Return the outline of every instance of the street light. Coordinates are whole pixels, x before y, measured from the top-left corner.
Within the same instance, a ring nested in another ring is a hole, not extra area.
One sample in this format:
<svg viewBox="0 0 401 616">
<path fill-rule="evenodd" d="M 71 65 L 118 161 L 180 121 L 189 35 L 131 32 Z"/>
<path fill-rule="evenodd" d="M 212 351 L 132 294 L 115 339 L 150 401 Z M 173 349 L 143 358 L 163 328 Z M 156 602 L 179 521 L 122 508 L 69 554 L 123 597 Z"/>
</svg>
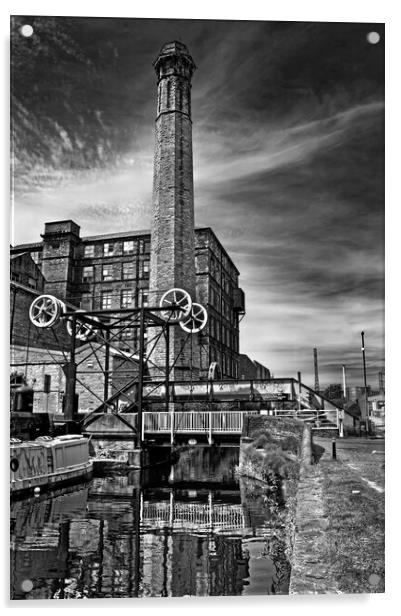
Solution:
<svg viewBox="0 0 401 616">
<path fill-rule="evenodd" d="M 365 402 L 365 424 L 366 432 L 368 435 L 369 429 L 368 404 L 367 385 L 366 372 L 365 349 L 364 337 L 364 333 L 362 330 L 361 334 L 362 342 L 362 347 L 361 347 L 363 359 L 364 384 Z"/>
</svg>

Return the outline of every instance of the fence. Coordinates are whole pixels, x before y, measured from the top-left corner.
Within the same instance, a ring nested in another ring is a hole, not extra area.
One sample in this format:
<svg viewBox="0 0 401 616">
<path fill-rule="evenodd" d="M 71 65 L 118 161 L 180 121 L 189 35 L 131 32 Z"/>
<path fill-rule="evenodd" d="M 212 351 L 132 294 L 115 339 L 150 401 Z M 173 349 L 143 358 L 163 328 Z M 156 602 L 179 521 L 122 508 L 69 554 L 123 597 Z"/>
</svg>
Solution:
<svg viewBox="0 0 401 616">
<path fill-rule="evenodd" d="M 241 434 L 243 425 L 243 417 L 250 412 L 238 411 L 214 412 L 196 411 L 188 412 L 145 412 L 143 415 L 143 433 L 196 433 L 201 434 L 222 433 Z"/>
</svg>

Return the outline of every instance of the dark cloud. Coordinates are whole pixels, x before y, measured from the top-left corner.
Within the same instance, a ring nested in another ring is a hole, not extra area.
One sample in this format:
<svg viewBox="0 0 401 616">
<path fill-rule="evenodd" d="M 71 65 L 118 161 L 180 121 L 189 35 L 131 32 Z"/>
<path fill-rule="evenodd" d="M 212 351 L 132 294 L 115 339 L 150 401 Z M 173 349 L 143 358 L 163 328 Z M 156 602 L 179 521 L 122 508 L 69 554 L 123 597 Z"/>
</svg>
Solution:
<svg viewBox="0 0 401 616">
<path fill-rule="evenodd" d="M 241 271 L 241 283 L 247 294 L 248 313 L 242 325 L 241 349 L 269 366 L 277 376 L 293 374 L 299 369 L 313 383 L 312 347 L 319 347 L 322 380 L 339 380 L 337 366 L 348 363 L 352 377 L 360 382 L 359 332 L 364 328 L 370 341 L 368 368 L 372 379 L 383 363 L 384 171 L 383 100 L 384 96 L 384 25 L 376 24 L 71 18 L 25 17 L 12 18 L 12 128 L 16 242 L 37 240 L 45 220 L 62 216 L 76 219 L 86 236 L 104 229 L 146 228 L 150 223 L 155 85 L 152 63 L 165 40 L 179 39 L 187 44 L 198 68 L 193 79 L 193 109 L 196 224 L 212 226 Z M 21 23 L 31 23 L 35 34 L 27 40 L 18 32 Z M 372 30 L 380 32 L 381 43 L 370 46 L 365 35 Z"/>
</svg>

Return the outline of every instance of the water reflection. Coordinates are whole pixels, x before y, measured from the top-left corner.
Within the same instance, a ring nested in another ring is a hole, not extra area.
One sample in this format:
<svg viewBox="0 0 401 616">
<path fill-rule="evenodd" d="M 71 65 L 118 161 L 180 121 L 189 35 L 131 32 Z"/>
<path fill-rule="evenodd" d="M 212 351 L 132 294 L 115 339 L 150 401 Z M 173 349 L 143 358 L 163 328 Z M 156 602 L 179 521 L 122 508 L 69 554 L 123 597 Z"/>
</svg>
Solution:
<svg viewBox="0 0 401 616">
<path fill-rule="evenodd" d="M 275 496 L 259 485 L 236 480 L 234 471 L 237 460 L 237 450 L 199 448 L 186 452 L 174 467 L 159 468 L 153 473 L 96 478 L 88 485 L 35 499 L 13 502 L 11 510 L 11 593 L 13 599 L 56 598 L 76 598 L 264 594 L 288 592 L 288 567 L 282 558 L 277 560 L 277 534 L 280 530 L 281 514 Z"/>
</svg>

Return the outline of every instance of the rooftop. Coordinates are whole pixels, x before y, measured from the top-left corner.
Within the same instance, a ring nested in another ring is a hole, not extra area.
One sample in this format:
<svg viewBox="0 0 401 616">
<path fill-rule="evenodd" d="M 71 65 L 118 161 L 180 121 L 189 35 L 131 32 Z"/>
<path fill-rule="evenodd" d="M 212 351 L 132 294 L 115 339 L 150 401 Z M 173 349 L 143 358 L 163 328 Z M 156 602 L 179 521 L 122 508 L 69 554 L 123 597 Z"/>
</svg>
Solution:
<svg viewBox="0 0 401 616">
<path fill-rule="evenodd" d="M 85 243 L 92 242 L 97 242 L 122 239 L 129 239 L 140 236 L 151 236 L 151 233 L 149 229 L 141 229 L 143 230 L 125 231 L 103 234 L 82 237 L 81 241 Z M 31 252 L 36 251 L 41 251 L 43 248 L 43 242 L 32 242 L 34 243 L 18 244 L 11 247 L 11 254 L 21 253 L 23 251 Z M 195 229 L 195 233 L 207 232 L 213 235 L 222 251 L 229 260 L 238 274 L 240 273 L 239 271 L 233 262 L 230 256 L 213 230 L 209 227 L 200 227 Z"/>
<path fill-rule="evenodd" d="M 180 56 L 185 59 L 192 68 L 192 70 L 197 68 L 192 58 L 186 45 L 179 41 L 171 41 L 163 45 L 157 58 L 153 63 L 154 68 L 157 70 L 159 64 L 163 59 L 168 58 L 174 56 Z"/>
</svg>

